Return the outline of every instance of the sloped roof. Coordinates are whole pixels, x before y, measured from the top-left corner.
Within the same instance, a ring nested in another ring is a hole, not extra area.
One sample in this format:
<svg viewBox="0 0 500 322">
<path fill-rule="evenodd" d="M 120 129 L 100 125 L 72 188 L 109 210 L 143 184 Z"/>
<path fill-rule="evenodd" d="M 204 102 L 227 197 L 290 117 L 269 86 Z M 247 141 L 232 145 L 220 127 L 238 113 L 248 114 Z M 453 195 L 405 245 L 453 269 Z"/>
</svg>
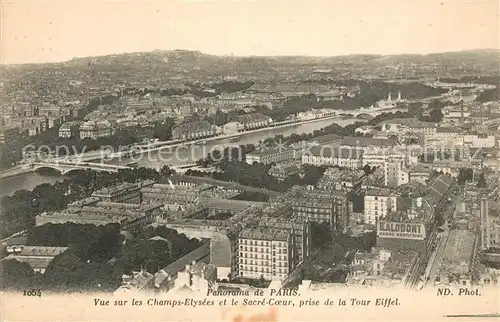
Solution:
<svg viewBox="0 0 500 322">
<path fill-rule="evenodd" d="M 175 126 L 175 129 L 184 132 L 191 132 L 198 131 L 211 130 L 212 128 L 212 124 L 205 120 L 201 121 L 193 122 L 182 123 Z"/>
<path fill-rule="evenodd" d="M 445 245 L 444 256 L 442 262 L 442 269 L 445 271 L 459 273 L 465 273 L 470 267 L 471 260 L 474 250 L 476 239 L 476 234 L 468 230 L 452 230 L 449 235 L 447 244 Z"/>
<path fill-rule="evenodd" d="M 242 124 L 250 122 L 261 121 L 266 121 L 270 119 L 270 117 L 265 115 L 261 113 L 250 113 L 248 114 L 238 115 L 234 117 L 231 121 L 242 123 Z"/>
<path fill-rule="evenodd" d="M 315 146 L 310 149 L 311 155 L 323 157 L 330 157 L 346 159 L 360 159 L 362 155 L 362 151 L 358 149 L 345 148 L 341 148 L 325 146 Z"/>
<path fill-rule="evenodd" d="M 190 264 L 194 261 L 197 261 L 209 255 L 210 251 L 210 243 L 205 243 L 200 247 L 187 254 L 164 268 L 162 269 L 172 276 L 185 269 L 186 265 Z"/>
<path fill-rule="evenodd" d="M 343 145 L 347 145 L 356 147 L 379 146 L 394 146 L 398 143 L 396 139 L 377 139 L 373 138 L 357 137 L 343 137 L 340 144 Z"/>
<path fill-rule="evenodd" d="M 432 200 L 434 204 L 438 204 L 446 193 L 447 193 L 451 186 L 452 186 L 454 179 L 450 176 L 443 174 L 439 176 L 428 185 L 427 194 Z"/>
</svg>

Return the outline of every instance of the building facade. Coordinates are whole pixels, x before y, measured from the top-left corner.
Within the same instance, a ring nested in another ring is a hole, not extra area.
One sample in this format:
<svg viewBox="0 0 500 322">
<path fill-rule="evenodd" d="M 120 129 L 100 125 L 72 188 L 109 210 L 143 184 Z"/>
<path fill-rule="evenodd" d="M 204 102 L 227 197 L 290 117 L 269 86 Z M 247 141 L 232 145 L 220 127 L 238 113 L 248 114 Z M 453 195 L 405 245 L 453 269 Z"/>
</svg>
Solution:
<svg viewBox="0 0 500 322">
<path fill-rule="evenodd" d="M 141 189 L 144 187 L 152 187 L 155 182 L 147 180 L 142 182 L 134 183 L 125 183 L 96 191 L 93 192 L 92 196 L 96 197 L 105 202 L 130 203 L 134 203 L 138 204 L 142 202 L 142 194 Z"/>
<path fill-rule="evenodd" d="M 255 162 L 266 164 L 286 162 L 292 161 L 294 159 L 295 151 L 289 148 L 277 148 L 273 149 L 269 149 L 257 150 L 246 154 L 245 159 L 247 164 L 252 164 Z"/>
<path fill-rule="evenodd" d="M 432 204 L 432 199 L 419 197 L 417 198 L 412 198 L 410 203 L 402 209 L 398 209 L 379 219 L 377 223 L 377 238 L 376 245 L 383 248 L 393 250 L 403 249 L 417 251 L 425 260 L 431 252 L 435 241 L 437 230 L 437 222 L 435 219 L 435 208 Z"/>
<path fill-rule="evenodd" d="M 101 137 L 105 137 L 113 135 L 114 131 L 111 125 L 108 121 L 88 121 L 82 124 L 81 124 L 79 129 L 80 133 L 80 138 L 83 139 L 87 138 L 96 139 Z"/>
<path fill-rule="evenodd" d="M 314 146 L 307 151 L 303 151 L 302 158 L 302 164 L 310 164 L 318 166 L 325 165 L 336 166 L 348 168 L 353 169 L 358 169 L 362 167 L 362 156 L 363 152 L 358 149 L 340 148 L 324 146 Z"/>
<path fill-rule="evenodd" d="M 267 280 L 285 280 L 294 267 L 292 265 L 293 261 L 290 259 L 292 244 L 292 234 L 287 230 L 276 228 L 260 227 L 243 229 L 239 235 L 239 276 L 247 278 L 256 279 L 263 278 Z"/>
<path fill-rule="evenodd" d="M 238 115 L 232 119 L 230 123 L 234 123 L 238 133 L 239 132 L 253 130 L 261 128 L 264 128 L 268 126 L 272 123 L 272 119 L 268 116 L 261 113 L 250 113 L 248 114 Z"/>
<path fill-rule="evenodd" d="M 408 183 L 410 178 L 410 172 L 406 170 L 404 166 L 404 162 L 397 158 L 396 159 L 390 158 L 392 159 L 385 160 L 383 164 L 384 172 L 384 182 L 387 187 L 395 188 L 401 185 Z"/>
<path fill-rule="evenodd" d="M 53 258 L 62 253 L 68 248 L 66 247 L 58 247 L 36 246 L 24 246 L 16 247 L 14 252 L 3 259 L 4 260 L 8 260 L 13 259 L 23 263 L 27 263 L 32 267 L 35 272 L 43 274 L 53 259 Z"/>
<path fill-rule="evenodd" d="M 75 205 L 61 212 L 43 213 L 35 218 L 36 226 L 40 226 L 48 223 L 55 224 L 63 224 L 69 222 L 80 224 L 92 224 L 97 226 L 111 224 L 120 224 L 120 230 L 137 232 L 156 221 L 160 215 L 162 204 L 157 203 L 144 205 L 119 203 L 99 202 L 96 205 L 76 207 Z"/>
<path fill-rule="evenodd" d="M 298 175 L 300 170 L 297 164 L 293 163 L 285 163 L 283 164 L 279 164 L 274 166 L 270 169 L 268 173 L 272 176 L 276 178 L 277 180 L 282 181 L 289 177 L 293 175 Z"/>
<path fill-rule="evenodd" d="M 61 138 L 69 138 L 73 137 L 75 138 L 80 137 L 79 134 L 80 122 L 67 122 L 63 123 L 59 129 L 58 136 Z"/>
<path fill-rule="evenodd" d="M 204 121 L 190 122 L 178 124 L 172 131 L 172 138 L 175 140 L 192 140 L 204 138 L 211 137 L 216 135 L 216 126 L 205 120 Z"/>
<path fill-rule="evenodd" d="M 397 210 L 397 197 L 392 195 L 386 191 L 378 190 L 367 190 L 364 199 L 364 222 L 375 225 L 379 219 L 384 217 L 391 212 Z"/>
<path fill-rule="evenodd" d="M 327 222 L 333 232 L 342 232 L 346 230 L 349 224 L 349 217 L 348 202 L 346 194 L 341 191 L 330 191 L 328 192 L 313 192 L 300 196 L 294 196 L 291 205 L 292 207 L 293 217 L 305 221 L 309 221 L 319 223 Z"/>
</svg>

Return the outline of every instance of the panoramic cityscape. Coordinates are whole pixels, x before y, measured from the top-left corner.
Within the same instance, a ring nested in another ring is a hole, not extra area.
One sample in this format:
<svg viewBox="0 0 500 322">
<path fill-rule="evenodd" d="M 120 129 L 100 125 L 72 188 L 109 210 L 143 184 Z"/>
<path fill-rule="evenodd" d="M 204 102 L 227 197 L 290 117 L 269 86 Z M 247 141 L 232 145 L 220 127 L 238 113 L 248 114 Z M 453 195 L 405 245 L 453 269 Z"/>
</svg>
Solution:
<svg viewBox="0 0 500 322">
<path fill-rule="evenodd" d="M 499 148 L 500 106 L 497 74 L 489 72 L 488 65 L 499 64 L 497 51 L 458 52 L 423 56 L 356 56 L 324 58 L 230 58 L 178 50 L 105 56 L 46 65 L 2 66 L 2 171 L 2 259 L 4 287 L 68 291 L 84 290 L 112 292 L 150 290 L 169 292 L 181 289 L 267 288 L 273 282 L 286 289 L 302 286 L 310 288 L 401 285 L 414 290 L 455 284 L 469 286 L 498 282 L 500 258 Z M 164 68 L 152 78 L 150 68 Z"/>
<path fill-rule="evenodd" d="M 457 287 L 468 296 L 484 286 L 498 286 L 500 275 L 500 51 L 496 49 L 466 50 L 431 54 L 311 56 L 216 55 L 194 50 L 180 49 L 121 53 L 75 58 L 60 62 L 0 65 L 0 203 L 2 290 L 39 292 L 172 293 L 189 291 L 207 294 L 248 294 L 260 289 L 288 291 L 333 289 L 401 287 L 413 291 Z M 146 305 L 163 305 L 154 298 Z"/>
</svg>

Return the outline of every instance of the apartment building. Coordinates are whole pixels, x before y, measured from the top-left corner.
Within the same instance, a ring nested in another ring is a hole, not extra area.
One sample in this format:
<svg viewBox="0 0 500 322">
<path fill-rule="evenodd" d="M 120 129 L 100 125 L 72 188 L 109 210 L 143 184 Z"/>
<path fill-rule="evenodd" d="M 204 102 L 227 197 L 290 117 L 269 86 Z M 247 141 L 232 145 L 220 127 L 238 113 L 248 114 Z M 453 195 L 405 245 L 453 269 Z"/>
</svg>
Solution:
<svg viewBox="0 0 500 322">
<path fill-rule="evenodd" d="M 245 159 L 247 164 L 252 164 L 255 162 L 266 164 L 286 162 L 292 161 L 294 159 L 295 151 L 290 148 L 275 148 L 269 149 L 256 150 L 245 155 Z"/>
<path fill-rule="evenodd" d="M 275 177 L 277 180 L 282 181 L 286 179 L 288 177 L 294 175 L 298 175 L 300 171 L 299 166 L 295 163 L 291 162 L 287 162 L 287 163 L 278 164 L 278 165 L 272 167 L 268 172 L 271 176 Z"/>
<path fill-rule="evenodd" d="M 19 262 L 29 264 L 35 272 L 43 274 L 53 259 L 57 256 L 65 251 L 68 247 L 59 247 L 37 246 L 30 246 L 22 245 L 24 246 L 15 247 L 15 250 L 9 255 L 2 260 L 9 260 L 13 259 Z"/>
<path fill-rule="evenodd" d="M 286 211 L 287 215 L 284 217 L 264 217 L 259 223 L 260 227 L 276 228 L 286 230 L 292 234 L 292 253 L 291 258 L 293 268 L 302 262 L 308 265 L 311 255 L 312 240 L 311 231 L 311 221 L 305 221 L 293 217 L 293 213 Z"/>
<path fill-rule="evenodd" d="M 383 122 L 381 126 L 381 131 L 388 133 L 392 133 L 399 136 L 404 135 L 407 133 L 422 134 L 424 135 L 434 133 L 436 132 L 436 127 L 434 123 L 427 122 L 423 122 L 413 118 L 401 118 L 399 119 L 395 119 Z"/>
<path fill-rule="evenodd" d="M 48 127 L 48 118 L 44 116 L 34 116 L 32 117 L 28 117 L 21 119 L 21 131 L 23 131 L 27 130 L 30 136 L 34 136 L 44 132 L 47 131 Z"/>
<path fill-rule="evenodd" d="M 411 182 L 413 181 L 426 185 L 431 175 L 432 170 L 430 167 L 423 164 L 417 164 L 417 165 L 411 168 L 410 167 L 409 180 Z"/>
<path fill-rule="evenodd" d="M 427 258 L 431 254 L 437 233 L 437 223 L 435 216 L 435 208 L 432 206 L 433 202 L 431 198 L 418 197 L 416 198 L 401 198 L 398 203 L 398 208 L 379 219 L 377 225 L 377 246 L 392 250 L 396 250 L 405 249 L 419 252 L 423 258 Z"/>
<path fill-rule="evenodd" d="M 464 134 L 463 139 L 464 145 L 470 148 L 488 148 L 495 147 L 496 145 L 496 136 L 485 133 L 478 133 L 474 134 L 468 133 L 470 134 Z"/>
<path fill-rule="evenodd" d="M 384 161 L 383 165 L 384 173 L 384 180 L 385 186 L 393 188 L 397 187 L 404 184 L 408 183 L 410 179 L 410 171 L 404 167 L 404 162 L 399 158 L 391 158 Z"/>
<path fill-rule="evenodd" d="M 401 149 L 387 148 L 368 147 L 364 149 L 362 157 L 362 166 L 368 165 L 371 167 L 379 167 L 379 166 L 383 167 L 385 162 L 389 160 L 398 160 L 406 163 L 407 156 L 406 158 L 407 153 Z"/>
<path fill-rule="evenodd" d="M 212 124 L 205 120 L 204 121 L 190 122 L 178 124 L 172 131 L 172 138 L 175 140 L 190 140 L 204 138 L 214 136 L 216 135 L 216 127 Z"/>
<path fill-rule="evenodd" d="M 440 149 L 442 148 L 449 149 L 457 147 L 462 147 L 464 144 L 464 139 L 463 130 L 458 128 L 446 127 L 437 127 L 436 132 L 432 132 L 424 134 L 425 143 L 428 148 L 435 147 L 433 148 Z"/>
<path fill-rule="evenodd" d="M 370 150 L 374 148 L 384 149 L 388 149 L 397 146 L 397 140 L 395 139 L 376 138 L 354 137 L 343 137 L 339 144 L 340 148 L 360 149 L 364 151 Z"/>
<path fill-rule="evenodd" d="M 365 223 L 369 223 L 375 225 L 379 218 L 387 216 L 391 212 L 397 210 L 397 197 L 392 195 L 389 191 L 385 190 L 367 190 L 364 199 L 364 219 Z"/>
<path fill-rule="evenodd" d="M 7 145 L 12 145 L 16 143 L 19 138 L 20 132 L 20 128 L 18 127 L 8 127 L 3 124 L 1 131 L 0 129 L 0 143 L 3 143 Z"/>
<path fill-rule="evenodd" d="M 293 217 L 301 220 L 321 223 L 325 222 L 329 224 L 333 232 L 341 232 L 347 229 L 349 220 L 347 195 L 342 191 L 329 191 L 327 192 L 312 191 L 302 194 L 290 195 Z"/>
<path fill-rule="evenodd" d="M 236 132 L 241 132 L 251 130 L 267 127 L 272 123 L 272 119 L 268 116 L 261 113 L 251 113 L 249 114 L 245 114 L 236 116 L 229 122 L 224 126 L 225 129 L 236 128 Z M 228 133 L 225 130 L 224 133 Z"/>
<path fill-rule="evenodd" d="M 79 130 L 81 123 L 82 122 L 74 121 L 72 122 L 67 122 L 63 123 L 59 129 L 58 136 L 61 138 L 68 138 L 72 137 L 76 138 L 79 137 Z"/>
<path fill-rule="evenodd" d="M 80 133 L 80 138 L 83 139 L 87 138 L 96 139 L 101 137 L 105 137 L 110 136 L 114 134 L 114 130 L 111 125 L 108 121 L 88 121 L 82 124 L 81 124 L 79 129 Z"/>
<path fill-rule="evenodd" d="M 358 170 L 343 170 L 336 168 L 328 168 L 324 173 L 322 178 L 317 182 L 317 187 L 322 190 L 353 191 L 358 192 L 361 188 L 363 181 L 366 179 L 364 171 L 360 169 Z"/>
<path fill-rule="evenodd" d="M 86 205 L 78 207 L 73 204 L 67 209 L 60 212 L 45 212 L 35 218 L 36 226 L 40 226 L 48 223 L 55 224 L 63 224 L 69 222 L 81 224 L 105 225 L 113 223 L 119 224 L 121 230 L 132 231 L 139 231 L 148 225 L 152 224 L 158 217 L 161 213 L 162 204 L 158 203 L 141 205 L 139 204 L 113 203 L 107 202 L 97 202 L 96 204 L 89 206 Z"/>
<path fill-rule="evenodd" d="M 142 196 L 141 189 L 147 187 L 151 187 L 154 185 L 154 181 L 146 180 L 141 182 L 135 183 L 125 183 L 95 191 L 93 192 L 92 197 L 96 197 L 103 201 L 107 202 L 128 203 L 142 203 Z"/>
<path fill-rule="evenodd" d="M 489 243 L 490 247 L 500 248 L 500 219 L 498 218 L 492 218 L 489 223 L 490 225 L 489 234 L 490 232 Z"/>
<path fill-rule="evenodd" d="M 310 164 L 318 166 L 327 165 L 343 167 L 353 169 L 358 169 L 362 167 L 362 157 L 363 151 L 358 149 L 324 146 L 314 146 L 307 151 L 303 151 L 302 158 L 302 164 Z"/>
<path fill-rule="evenodd" d="M 267 280 L 284 280 L 294 268 L 292 265 L 293 262 L 290 256 L 293 243 L 292 233 L 285 229 L 265 227 L 257 227 L 244 229 L 239 233 L 239 276 L 254 279 L 263 278 Z"/>
</svg>

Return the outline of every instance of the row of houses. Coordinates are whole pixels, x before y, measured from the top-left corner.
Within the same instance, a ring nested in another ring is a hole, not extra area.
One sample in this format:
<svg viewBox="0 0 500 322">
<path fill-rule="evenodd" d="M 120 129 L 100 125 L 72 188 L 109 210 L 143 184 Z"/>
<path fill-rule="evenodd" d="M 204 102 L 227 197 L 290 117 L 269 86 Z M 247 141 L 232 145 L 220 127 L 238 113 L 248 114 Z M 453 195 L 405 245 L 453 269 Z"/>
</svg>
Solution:
<svg viewBox="0 0 500 322">
<path fill-rule="evenodd" d="M 88 138 L 95 139 L 103 137 L 107 137 L 115 134 L 115 130 L 112 126 L 108 120 L 104 120 L 102 121 L 85 121 L 87 122 L 75 121 L 67 122 L 61 125 L 58 133 L 59 137 L 64 138 L 78 138 L 83 139 Z"/>
<path fill-rule="evenodd" d="M 179 124 L 172 129 L 172 138 L 176 140 L 190 140 L 206 138 L 217 135 L 218 133 L 233 134 L 267 127 L 273 123 L 272 118 L 260 113 L 250 113 L 236 116 L 229 122 L 218 128 L 213 124 L 205 120 L 192 122 L 187 122 Z"/>
<path fill-rule="evenodd" d="M 428 122 L 424 122 L 411 118 L 405 118 L 401 119 L 395 119 L 381 123 L 381 131 L 389 135 L 395 135 L 401 141 L 409 137 L 419 138 L 421 142 L 427 146 L 436 145 L 440 147 L 455 147 L 486 148 L 496 146 L 496 139 L 495 135 L 486 133 L 479 133 L 468 131 L 458 127 L 449 127 L 441 126 Z"/>
<path fill-rule="evenodd" d="M 301 160 L 301 164 L 310 164 L 319 166 L 324 165 L 336 166 L 357 169 L 362 168 L 367 162 L 371 166 L 383 165 L 385 158 L 381 158 L 380 149 L 389 149 L 397 146 L 397 141 L 392 139 L 377 139 L 358 137 L 341 137 L 337 135 L 328 135 L 323 138 L 319 138 L 291 147 L 280 147 L 265 149 L 260 149 L 246 154 L 246 162 L 252 164 L 255 162 L 266 164 L 288 162 L 294 160 Z M 380 160 L 373 160 L 365 161 L 371 156 Z M 364 156 L 366 152 L 367 157 Z"/>
</svg>

